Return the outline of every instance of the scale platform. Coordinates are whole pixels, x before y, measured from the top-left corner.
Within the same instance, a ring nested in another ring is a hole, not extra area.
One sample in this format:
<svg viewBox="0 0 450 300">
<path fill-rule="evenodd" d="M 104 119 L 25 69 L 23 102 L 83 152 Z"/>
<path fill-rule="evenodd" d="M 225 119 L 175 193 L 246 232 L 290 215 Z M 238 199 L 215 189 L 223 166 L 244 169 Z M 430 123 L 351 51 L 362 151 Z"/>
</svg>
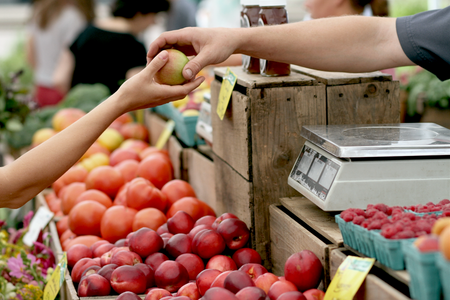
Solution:
<svg viewBox="0 0 450 300">
<path fill-rule="evenodd" d="M 450 198 L 450 130 L 433 123 L 401 123 L 399 124 L 362 125 L 319 125 L 302 127 L 301 135 L 306 141 L 288 178 L 288 184 L 325 211 L 340 211 L 350 208 L 366 208 L 368 204 L 384 203 L 391 206 L 396 205 L 403 206 L 436 202 Z"/>
</svg>

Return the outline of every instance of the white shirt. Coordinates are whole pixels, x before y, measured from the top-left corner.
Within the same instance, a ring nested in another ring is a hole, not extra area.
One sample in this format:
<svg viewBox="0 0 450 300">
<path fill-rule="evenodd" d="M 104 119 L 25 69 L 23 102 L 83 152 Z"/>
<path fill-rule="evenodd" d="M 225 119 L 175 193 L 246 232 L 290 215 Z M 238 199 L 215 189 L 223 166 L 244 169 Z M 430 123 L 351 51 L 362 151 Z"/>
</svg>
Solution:
<svg viewBox="0 0 450 300">
<path fill-rule="evenodd" d="M 62 49 L 69 47 L 78 35 L 86 26 L 87 22 L 83 15 L 76 8 L 71 5 L 67 5 L 62 11 L 59 17 L 56 19 L 44 30 L 40 28 L 35 23 L 30 24 L 30 33 L 33 35 L 36 64 L 36 68 L 34 72 L 35 82 L 36 84 L 50 87 L 52 86 L 52 77 L 58 61 Z"/>
</svg>

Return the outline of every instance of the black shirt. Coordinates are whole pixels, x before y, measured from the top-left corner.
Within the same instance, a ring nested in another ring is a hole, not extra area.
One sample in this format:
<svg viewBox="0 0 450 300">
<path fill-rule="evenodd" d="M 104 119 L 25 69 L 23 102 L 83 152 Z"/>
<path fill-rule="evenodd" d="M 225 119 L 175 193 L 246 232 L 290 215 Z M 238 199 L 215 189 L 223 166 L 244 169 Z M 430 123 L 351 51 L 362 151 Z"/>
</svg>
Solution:
<svg viewBox="0 0 450 300">
<path fill-rule="evenodd" d="M 90 24 L 78 37 L 71 46 L 70 49 L 74 55 L 75 59 L 75 67 L 72 82 L 72 87 L 80 83 L 94 84 L 95 83 L 101 83 L 106 85 L 113 94 L 125 79 L 127 71 L 132 68 L 146 65 L 146 51 L 145 46 L 132 35 L 127 33 L 120 33 L 102 30 Z"/>
<path fill-rule="evenodd" d="M 398 18 L 396 22 L 397 33 L 403 50 L 410 60 L 420 66 L 436 75 L 442 81 L 450 79 L 450 6 L 443 9 L 423 12 L 415 15 Z"/>
</svg>

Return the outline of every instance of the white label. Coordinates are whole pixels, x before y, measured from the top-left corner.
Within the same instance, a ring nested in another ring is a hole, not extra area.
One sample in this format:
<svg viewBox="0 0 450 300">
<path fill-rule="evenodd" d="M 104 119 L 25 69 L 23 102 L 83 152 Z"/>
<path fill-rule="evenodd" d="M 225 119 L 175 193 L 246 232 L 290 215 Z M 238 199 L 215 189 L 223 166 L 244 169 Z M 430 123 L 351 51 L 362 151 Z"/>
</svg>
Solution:
<svg viewBox="0 0 450 300">
<path fill-rule="evenodd" d="M 308 175 L 310 179 L 315 180 L 313 181 L 317 182 L 325 166 L 325 163 L 317 158 L 314 161 L 314 162 Z"/>
<path fill-rule="evenodd" d="M 325 169 L 320 179 L 319 184 L 323 186 L 325 188 L 329 190 L 334 179 L 337 173 L 337 170 L 333 167 L 329 165 L 327 165 L 326 164 Z"/>
<path fill-rule="evenodd" d="M 305 151 L 300 163 L 298 170 L 303 173 L 306 174 L 307 174 L 313 160 L 315 153 Z"/>
<path fill-rule="evenodd" d="M 23 239 L 23 241 L 27 246 L 31 247 L 33 244 L 37 239 L 41 230 L 46 227 L 49 222 L 53 217 L 54 213 L 49 210 L 45 207 L 41 206 L 36 213 L 30 223 L 28 231 L 25 235 Z"/>
</svg>

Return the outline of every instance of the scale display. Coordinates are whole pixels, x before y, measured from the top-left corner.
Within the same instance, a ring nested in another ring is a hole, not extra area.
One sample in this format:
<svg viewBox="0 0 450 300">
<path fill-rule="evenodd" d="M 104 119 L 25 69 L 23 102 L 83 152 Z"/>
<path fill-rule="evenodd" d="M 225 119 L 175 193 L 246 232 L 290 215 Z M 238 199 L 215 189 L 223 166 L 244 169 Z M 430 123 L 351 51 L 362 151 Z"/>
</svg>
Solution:
<svg viewBox="0 0 450 300">
<path fill-rule="evenodd" d="M 340 211 L 349 208 L 366 208 L 368 204 L 384 203 L 391 206 L 396 205 L 403 206 L 437 202 L 450 197 L 450 130 L 433 123 L 402 123 L 397 124 L 363 125 L 325 125 L 303 126 L 301 135 L 306 141 L 288 177 L 288 184 L 325 211 Z"/>
<path fill-rule="evenodd" d="M 294 180 L 309 190 L 320 199 L 324 201 L 326 198 L 340 166 L 330 159 L 311 148 L 305 145 L 303 148 L 301 153 L 295 164 L 290 176 Z"/>
</svg>

